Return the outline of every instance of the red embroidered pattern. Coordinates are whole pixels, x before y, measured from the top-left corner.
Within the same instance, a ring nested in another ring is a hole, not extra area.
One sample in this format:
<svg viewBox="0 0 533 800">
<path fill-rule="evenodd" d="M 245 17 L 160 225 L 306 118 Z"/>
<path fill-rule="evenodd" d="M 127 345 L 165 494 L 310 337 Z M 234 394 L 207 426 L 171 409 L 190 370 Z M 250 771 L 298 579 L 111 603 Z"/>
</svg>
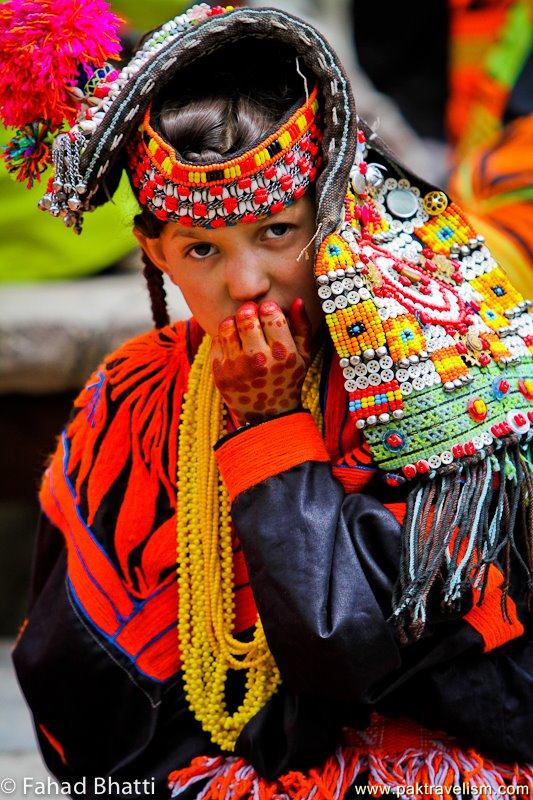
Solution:
<svg viewBox="0 0 533 800">
<path fill-rule="evenodd" d="M 69 589 L 79 609 L 109 642 L 129 658 L 147 676 L 164 682 L 179 670 L 180 662 L 177 628 L 178 596 L 176 581 L 176 473 L 179 416 L 189 371 L 188 346 L 192 357 L 203 334 L 193 319 L 189 324 L 183 322 L 136 338 L 107 358 L 102 369 L 93 375 L 75 403 L 75 416 L 64 433 L 43 480 L 40 498 L 45 513 L 64 535 L 67 549 Z M 255 624 L 257 617 L 242 551 L 236 538 L 234 549 L 234 565 L 236 581 L 236 631 L 241 631 Z"/>
</svg>

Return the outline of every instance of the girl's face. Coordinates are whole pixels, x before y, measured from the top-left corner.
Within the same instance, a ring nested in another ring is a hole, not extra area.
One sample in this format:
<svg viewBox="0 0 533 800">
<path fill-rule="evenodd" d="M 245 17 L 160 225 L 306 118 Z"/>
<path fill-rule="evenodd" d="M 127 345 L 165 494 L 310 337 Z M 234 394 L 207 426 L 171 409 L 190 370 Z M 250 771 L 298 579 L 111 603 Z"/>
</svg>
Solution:
<svg viewBox="0 0 533 800">
<path fill-rule="evenodd" d="M 295 297 L 302 298 L 314 332 L 318 329 L 323 315 L 316 289 L 311 263 L 303 257 L 297 262 L 298 256 L 315 234 L 315 212 L 313 200 L 305 196 L 280 213 L 251 224 L 241 224 L 223 229 L 186 228 L 178 224 L 167 223 L 158 239 L 149 239 L 136 230 L 137 239 L 154 264 L 167 274 L 180 289 L 193 315 L 206 333 L 215 337 L 220 322 L 235 313 L 239 306 L 248 301 L 259 303 L 265 300 L 275 300 L 286 314 Z"/>
</svg>

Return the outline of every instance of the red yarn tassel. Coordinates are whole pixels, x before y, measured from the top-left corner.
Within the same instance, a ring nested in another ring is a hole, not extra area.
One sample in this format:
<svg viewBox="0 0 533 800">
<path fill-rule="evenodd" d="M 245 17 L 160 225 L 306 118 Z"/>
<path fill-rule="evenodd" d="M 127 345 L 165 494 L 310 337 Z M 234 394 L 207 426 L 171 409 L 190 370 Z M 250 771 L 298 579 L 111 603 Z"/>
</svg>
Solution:
<svg viewBox="0 0 533 800">
<path fill-rule="evenodd" d="M 19 128 L 39 120 L 45 121 L 51 129 L 60 128 L 65 120 L 73 124 L 77 110 L 68 91 L 69 86 L 75 86 L 79 67 L 91 72 L 93 68 L 102 66 L 107 59 L 117 57 L 121 48 L 117 32 L 122 20 L 113 13 L 105 0 L 10 0 L 0 5 L 0 61 L 2 68 L 0 75 L 0 117 L 6 126 Z"/>
<path fill-rule="evenodd" d="M 425 800 L 429 797 L 440 800 L 444 794 L 460 798 L 471 787 L 489 787 L 490 793 L 498 795 L 500 786 L 525 786 L 530 794 L 533 789 L 533 767 L 529 765 L 503 765 L 484 759 L 473 750 L 462 751 L 457 748 L 444 748 L 434 741 L 430 748 L 410 748 L 401 753 L 372 753 L 354 748 L 341 748 L 319 767 L 306 773 L 293 771 L 269 783 L 259 776 L 254 769 L 242 759 L 233 757 L 195 758 L 187 768 L 170 773 L 167 781 L 173 797 L 178 797 L 194 783 L 208 781 L 197 795 L 198 800 L 277 800 L 280 796 L 296 800 L 342 800 L 359 775 L 367 773 L 371 796 L 393 793 L 398 790 L 408 796 Z M 459 787 L 458 793 L 451 788 Z"/>
</svg>

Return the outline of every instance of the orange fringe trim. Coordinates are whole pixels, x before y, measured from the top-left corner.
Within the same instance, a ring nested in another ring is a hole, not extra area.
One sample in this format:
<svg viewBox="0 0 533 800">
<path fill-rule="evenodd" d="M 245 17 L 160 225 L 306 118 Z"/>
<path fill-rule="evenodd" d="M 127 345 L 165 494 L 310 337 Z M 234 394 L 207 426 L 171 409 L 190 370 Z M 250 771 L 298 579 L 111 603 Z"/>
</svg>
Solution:
<svg viewBox="0 0 533 800">
<path fill-rule="evenodd" d="M 341 748 L 318 768 L 305 773 L 294 771 L 281 776 L 272 782 L 267 782 L 256 773 L 253 767 L 241 758 L 229 757 L 197 757 L 188 767 L 171 773 L 168 779 L 172 798 L 178 797 L 196 783 L 208 781 L 196 796 L 196 800 L 316 800 L 342 800 L 361 774 L 367 776 L 355 794 L 381 796 L 388 793 L 422 799 L 447 797 L 461 798 L 474 787 L 472 794 L 479 794 L 487 797 L 505 794 L 505 787 L 528 787 L 520 791 L 520 797 L 529 797 L 533 789 L 533 765 L 502 765 L 483 758 L 472 749 L 464 751 L 456 748 L 445 748 L 435 740 L 432 749 L 410 748 L 397 755 L 374 753 L 354 748 Z"/>
</svg>

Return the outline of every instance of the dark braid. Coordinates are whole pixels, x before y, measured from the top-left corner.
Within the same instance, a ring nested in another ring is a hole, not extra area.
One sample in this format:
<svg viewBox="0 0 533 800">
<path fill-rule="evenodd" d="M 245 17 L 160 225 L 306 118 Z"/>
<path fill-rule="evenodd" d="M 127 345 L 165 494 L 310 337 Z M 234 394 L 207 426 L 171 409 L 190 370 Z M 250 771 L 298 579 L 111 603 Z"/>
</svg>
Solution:
<svg viewBox="0 0 533 800">
<path fill-rule="evenodd" d="M 142 257 L 144 265 L 143 273 L 147 284 L 150 296 L 152 315 L 156 329 L 164 327 L 170 323 L 166 302 L 166 293 L 162 273 L 153 263 L 147 254 L 143 250 Z"/>
</svg>

